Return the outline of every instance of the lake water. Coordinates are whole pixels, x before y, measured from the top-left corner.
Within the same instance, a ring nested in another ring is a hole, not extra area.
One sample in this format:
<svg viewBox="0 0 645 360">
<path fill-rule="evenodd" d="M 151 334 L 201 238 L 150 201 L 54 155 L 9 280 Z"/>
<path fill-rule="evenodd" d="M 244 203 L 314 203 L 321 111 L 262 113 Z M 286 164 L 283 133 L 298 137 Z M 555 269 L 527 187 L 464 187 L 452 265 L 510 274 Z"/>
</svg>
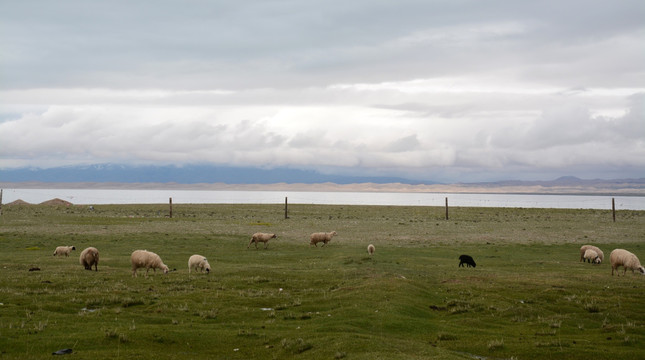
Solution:
<svg viewBox="0 0 645 360">
<path fill-rule="evenodd" d="M 159 204 L 168 203 L 171 197 L 174 204 L 275 204 L 284 203 L 287 196 L 289 204 L 330 204 L 343 205 L 444 206 L 446 197 L 450 206 L 479 207 L 542 208 L 599 209 L 611 209 L 612 196 L 568 195 L 502 194 L 401 193 L 373 192 L 309 192 L 287 191 L 214 191 L 192 190 L 115 190 L 93 189 L 3 189 L 3 205 L 19 199 L 34 204 L 57 198 L 79 205 L 118 204 Z M 645 196 L 614 196 L 617 210 L 645 210 Z"/>
</svg>

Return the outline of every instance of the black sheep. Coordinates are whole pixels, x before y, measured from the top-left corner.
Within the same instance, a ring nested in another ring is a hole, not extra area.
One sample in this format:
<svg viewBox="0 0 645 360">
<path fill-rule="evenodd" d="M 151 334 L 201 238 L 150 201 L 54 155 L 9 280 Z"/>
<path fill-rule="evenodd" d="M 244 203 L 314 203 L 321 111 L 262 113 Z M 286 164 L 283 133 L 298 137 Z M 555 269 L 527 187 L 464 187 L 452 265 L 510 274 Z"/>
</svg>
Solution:
<svg viewBox="0 0 645 360">
<path fill-rule="evenodd" d="M 471 256 L 467 255 L 461 255 L 460 257 L 459 255 L 460 264 L 459 262 L 459 267 L 463 266 L 465 263 L 467 266 L 468 267 L 476 267 L 476 264 L 474 260 Z"/>
</svg>

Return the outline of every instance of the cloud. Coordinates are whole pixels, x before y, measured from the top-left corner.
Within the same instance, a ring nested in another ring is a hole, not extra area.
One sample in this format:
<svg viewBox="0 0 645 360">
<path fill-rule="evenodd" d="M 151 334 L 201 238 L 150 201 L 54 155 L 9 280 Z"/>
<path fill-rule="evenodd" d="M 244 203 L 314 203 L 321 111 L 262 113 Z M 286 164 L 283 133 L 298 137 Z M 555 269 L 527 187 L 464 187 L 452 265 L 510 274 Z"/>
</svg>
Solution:
<svg viewBox="0 0 645 360">
<path fill-rule="evenodd" d="M 369 168 L 376 172 L 395 169 L 429 177 L 438 168 L 453 166 L 457 168 L 500 169 L 519 167 L 567 168 L 579 164 L 601 164 L 621 163 L 643 166 L 643 117 L 642 94 L 628 99 L 630 106 L 621 117 L 593 117 L 589 109 L 576 104 L 576 100 L 585 103 L 585 95 L 568 96 L 557 107 L 522 113 L 512 107 L 492 112 L 463 108 L 460 114 L 446 115 L 446 111 L 433 111 L 432 105 L 424 107 L 404 105 L 394 109 L 364 106 L 349 107 L 342 103 L 328 106 L 304 105 L 192 106 L 180 105 L 162 106 L 163 100 L 153 106 L 122 105 L 118 106 L 68 105 L 52 106 L 42 113 L 32 113 L 0 123 L 0 141 L 4 144 L 2 158 L 14 162 L 25 157 L 46 160 L 52 165 L 74 162 L 91 163 L 208 163 L 251 166 L 282 166 L 356 168 Z M 490 98 L 490 93 L 483 91 L 484 98 Z M 467 98 L 477 100 L 471 93 Z M 619 151 L 621 159 L 614 158 Z"/>
<path fill-rule="evenodd" d="M 366 1 L 313 3 L 287 0 L 222 4 L 199 0 L 190 3 L 114 1 L 109 5 L 72 0 L 57 2 L 13 2 L 2 7 L 0 35 L 6 55 L 0 58 L 3 80 L 0 84 L 0 166 L 49 166 L 85 163 L 172 164 L 201 163 L 270 167 L 284 166 L 348 173 L 380 175 L 406 174 L 417 179 L 460 181 L 495 178 L 561 175 L 629 177 L 639 173 L 645 157 L 643 119 L 645 27 L 639 15 L 640 1 L 623 1 L 619 4 L 583 1 L 523 3 L 509 1 L 479 2 Z"/>
</svg>

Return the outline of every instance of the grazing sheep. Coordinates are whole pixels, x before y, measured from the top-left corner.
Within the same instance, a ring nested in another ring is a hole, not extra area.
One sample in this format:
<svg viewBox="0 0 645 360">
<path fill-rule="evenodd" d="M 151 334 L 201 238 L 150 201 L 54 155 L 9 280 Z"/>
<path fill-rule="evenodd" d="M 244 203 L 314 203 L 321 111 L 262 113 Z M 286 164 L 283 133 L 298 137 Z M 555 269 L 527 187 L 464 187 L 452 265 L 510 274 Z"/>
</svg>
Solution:
<svg viewBox="0 0 645 360">
<path fill-rule="evenodd" d="M 624 269 L 623 276 L 629 268 L 634 274 L 634 270 L 639 270 L 640 273 L 645 275 L 645 268 L 641 265 L 639 260 L 636 255 L 626 250 L 622 249 L 614 249 L 610 254 L 610 260 L 612 268 L 612 277 L 614 274 L 614 270 L 616 270 L 617 275 L 620 276 L 619 274 L 618 267 L 623 266 Z"/>
<path fill-rule="evenodd" d="M 96 271 L 98 271 L 97 267 L 99 260 L 99 253 L 97 249 L 93 247 L 88 247 L 81 252 L 79 260 L 80 264 L 83 265 L 86 270 L 91 270 L 92 266 L 94 266 Z"/>
<path fill-rule="evenodd" d="M 584 260 L 591 263 L 598 264 L 601 262 L 598 254 L 595 250 L 591 249 L 587 249 L 585 252 L 584 256 Z"/>
<path fill-rule="evenodd" d="M 253 242 L 254 243 L 255 243 L 256 250 L 258 248 L 257 243 L 261 242 L 265 243 L 265 249 L 267 248 L 269 240 L 273 238 L 277 238 L 277 234 L 262 233 L 258 232 L 258 233 L 253 234 L 249 244 L 248 243 L 247 250 Z"/>
<path fill-rule="evenodd" d="M 65 255 L 65 257 L 68 257 L 69 256 L 71 251 L 74 250 L 75 250 L 75 246 L 57 246 L 53 254 L 53 256 L 60 256 Z"/>
<path fill-rule="evenodd" d="M 160 257 L 156 254 L 152 252 L 145 250 L 137 250 L 132 253 L 131 257 L 132 271 L 132 276 L 137 278 L 137 269 L 142 268 L 146 269 L 145 277 L 147 278 L 147 275 L 150 268 L 152 268 L 155 273 L 157 268 L 163 270 L 164 275 L 169 272 L 169 268 L 162 261 Z"/>
<path fill-rule="evenodd" d="M 313 245 L 317 247 L 317 243 L 319 242 L 323 242 L 323 248 L 332 238 L 332 237 L 337 235 L 336 231 L 331 231 L 333 232 L 329 232 L 325 233 L 326 232 L 312 233 L 310 236 L 310 246 Z"/>
<path fill-rule="evenodd" d="M 580 249 L 580 261 L 584 262 L 585 260 L 584 255 L 587 249 L 595 250 L 598 255 L 599 260 L 598 264 L 600 264 L 603 260 L 604 262 L 604 254 L 598 247 L 591 245 L 582 245 Z"/>
<path fill-rule="evenodd" d="M 467 267 L 476 267 L 476 264 L 474 260 L 471 256 L 467 255 L 462 255 L 458 257 L 460 258 L 458 259 L 460 260 L 459 267 L 465 266 L 462 264 L 466 264 Z"/>
<path fill-rule="evenodd" d="M 188 265 L 189 275 L 193 268 L 196 272 L 199 268 L 200 272 L 202 272 L 206 271 L 207 274 L 210 273 L 211 269 L 210 265 L 205 257 L 195 254 L 190 257 L 188 261 Z"/>
<path fill-rule="evenodd" d="M 369 255 L 373 255 L 375 251 L 375 248 L 373 244 L 369 244 L 367 248 L 367 251 Z"/>
</svg>

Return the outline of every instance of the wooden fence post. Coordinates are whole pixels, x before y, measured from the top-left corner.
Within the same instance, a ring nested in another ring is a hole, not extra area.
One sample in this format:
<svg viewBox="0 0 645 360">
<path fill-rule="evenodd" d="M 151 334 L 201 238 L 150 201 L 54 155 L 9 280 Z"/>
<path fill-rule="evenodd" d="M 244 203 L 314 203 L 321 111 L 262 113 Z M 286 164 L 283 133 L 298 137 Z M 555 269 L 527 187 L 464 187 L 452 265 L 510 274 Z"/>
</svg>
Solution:
<svg viewBox="0 0 645 360">
<path fill-rule="evenodd" d="M 615 204 L 615 200 L 616 199 L 612 198 L 612 210 L 613 222 L 616 222 L 616 217 Z"/>
<path fill-rule="evenodd" d="M 448 197 L 446 197 L 445 200 L 445 216 L 446 220 L 449 220 L 449 216 L 448 203 Z"/>
<path fill-rule="evenodd" d="M 0 189 L 0 217 L 2 214 L 2 195 L 3 189 Z"/>
<path fill-rule="evenodd" d="M 285 197 L 285 209 L 284 207 L 285 211 L 285 219 L 288 219 L 288 199 L 289 198 Z"/>
<path fill-rule="evenodd" d="M 169 200 L 169 216 L 171 219 L 173 214 L 172 207 L 172 197 L 170 197 Z"/>
</svg>

